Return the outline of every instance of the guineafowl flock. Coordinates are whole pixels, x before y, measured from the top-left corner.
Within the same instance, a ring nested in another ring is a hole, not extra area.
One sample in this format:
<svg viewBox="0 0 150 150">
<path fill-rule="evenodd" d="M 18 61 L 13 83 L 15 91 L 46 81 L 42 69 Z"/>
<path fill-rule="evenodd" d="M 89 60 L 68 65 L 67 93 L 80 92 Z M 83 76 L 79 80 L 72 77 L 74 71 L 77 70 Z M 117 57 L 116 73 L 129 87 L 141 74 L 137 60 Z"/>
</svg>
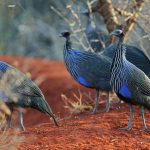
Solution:
<svg viewBox="0 0 150 150">
<path fill-rule="evenodd" d="M 100 92 L 101 90 L 107 92 L 107 99 L 106 106 L 103 112 L 109 112 L 110 108 L 110 103 L 109 92 L 113 90 L 119 98 L 121 100 L 129 104 L 130 110 L 130 115 L 128 124 L 127 128 L 121 128 L 123 129 L 130 130 L 132 127 L 132 121 L 134 109 L 134 105 L 138 105 L 140 108 L 144 129 L 145 131 L 149 131 L 146 125 L 144 114 L 144 108 L 150 110 L 150 69 L 150 61 L 148 57 L 144 53 L 144 52 L 136 47 L 124 44 L 123 42 L 124 38 L 124 32 L 119 29 L 114 30 L 110 35 L 118 38 L 117 44 L 113 44 L 109 45 L 106 44 L 109 37 L 110 36 L 102 31 L 98 31 L 97 27 L 92 25 L 90 18 L 90 15 L 87 10 L 84 14 L 86 15 L 87 21 L 85 29 L 85 33 L 89 42 L 94 52 L 76 49 L 72 48 L 71 36 L 71 32 L 66 30 L 61 32 L 60 36 L 65 38 L 64 51 L 63 49 L 64 62 L 68 71 L 74 80 L 83 86 L 88 88 L 95 89 L 96 93 L 96 98 L 94 107 L 92 113 L 93 114 L 97 113 L 97 108 L 98 110 Z M 0 61 L 0 81 L 1 85 L 0 90 L 0 97 L 10 109 L 12 113 L 15 108 L 32 108 L 50 116 L 53 120 L 55 125 L 58 126 L 55 116 L 41 91 L 35 83 L 24 74 L 12 66 L 4 62 Z M 24 130 L 22 111 L 18 109 L 19 111 L 20 129 Z M 7 116 L 7 127 L 11 127 L 11 116 Z"/>
<path fill-rule="evenodd" d="M 124 44 L 123 42 L 124 34 L 122 30 L 116 29 L 112 34 L 112 36 L 116 36 L 118 39 L 118 44 L 112 44 L 108 46 L 104 47 L 102 43 L 106 42 L 107 35 L 100 31 L 98 32 L 96 26 L 92 26 L 92 24 L 90 21 L 90 15 L 86 12 L 87 22 L 85 30 L 85 33 L 89 42 L 91 46 L 95 52 L 92 52 L 83 50 L 79 50 L 72 48 L 70 36 L 71 33 L 68 31 L 64 31 L 59 35 L 65 38 L 64 51 L 64 60 L 66 67 L 68 71 L 75 81 L 84 86 L 88 88 L 96 89 L 96 99 L 94 108 L 92 113 L 94 114 L 97 112 L 97 108 L 99 103 L 99 91 L 103 90 L 107 92 L 107 101 L 106 106 L 104 111 L 108 112 L 110 108 L 109 91 L 114 90 L 119 99 L 129 104 L 130 108 L 130 117 L 129 122 L 127 128 L 122 128 L 129 130 L 132 128 L 133 105 L 139 105 L 141 112 L 143 122 L 144 130 L 148 131 L 145 121 L 144 114 L 144 108 L 150 109 L 150 99 L 149 95 L 150 89 L 149 90 L 150 84 L 150 72 L 149 68 L 150 66 L 150 62 L 149 58 L 145 55 L 143 51 L 136 47 Z M 104 38 L 100 40 L 98 33 L 101 33 Z"/>
</svg>

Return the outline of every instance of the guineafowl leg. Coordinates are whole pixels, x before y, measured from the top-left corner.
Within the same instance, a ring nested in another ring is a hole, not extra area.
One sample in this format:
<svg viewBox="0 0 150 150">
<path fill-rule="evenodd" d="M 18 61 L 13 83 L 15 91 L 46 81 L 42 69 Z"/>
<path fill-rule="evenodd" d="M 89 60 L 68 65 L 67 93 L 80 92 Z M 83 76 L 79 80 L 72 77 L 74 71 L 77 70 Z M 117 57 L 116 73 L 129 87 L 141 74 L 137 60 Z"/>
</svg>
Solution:
<svg viewBox="0 0 150 150">
<path fill-rule="evenodd" d="M 144 126 L 143 130 L 147 132 L 150 132 L 150 130 L 147 128 L 145 120 L 144 111 L 144 107 L 142 107 L 144 106 L 140 107 L 140 111 L 142 116 L 143 127 Z"/>
<path fill-rule="evenodd" d="M 96 90 L 96 99 L 94 108 L 92 114 L 96 114 L 99 102 L 99 90 Z"/>
<path fill-rule="evenodd" d="M 11 128 L 12 126 L 12 114 L 8 117 L 7 122 L 8 128 Z"/>
<path fill-rule="evenodd" d="M 25 129 L 23 123 L 23 116 L 22 112 L 19 112 L 20 125 L 20 129 L 24 131 Z"/>
<path fill-rule="evenodd" d="M 110 107 L 110 103 L 109 90 L 107 93 L 107 100 L 105 110 L 104 108 L 103 112 L 109 112 Z"/>
<path fill-rule="evenodd" d="M 120 128 L 118 129 L 125 130 L 131 130 L 132 128 L 132 122 L 134 109 L 133 105 L 129 105 L 130 109 L 130 115 L 128 124 L 127 128 Z"/>
<path fill-rule="evenodd" d="M 11 110 L 11 112 L 10 116 L 7 117 L 7 128 L 11 128 L 12 126 L 12 117 L 13 109 L 9 109 Z"/>
</svg>

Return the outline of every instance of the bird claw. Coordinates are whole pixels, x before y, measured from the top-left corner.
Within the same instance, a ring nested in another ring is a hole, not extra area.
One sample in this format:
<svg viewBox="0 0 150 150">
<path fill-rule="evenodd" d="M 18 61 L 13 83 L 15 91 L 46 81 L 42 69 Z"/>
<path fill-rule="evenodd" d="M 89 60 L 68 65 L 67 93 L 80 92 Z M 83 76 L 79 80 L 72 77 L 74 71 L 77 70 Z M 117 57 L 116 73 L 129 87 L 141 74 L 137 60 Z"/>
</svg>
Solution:
<svg viewBox="0 0 150 150">
<path fill-rule="evenodd" d="M 150 129 L 146 128 L 143 128 L 143 131 L 149 133 L 150 131 Z"/>
<path fill-rule="evenodd" d="M 97 113 L 97 110 L 95 109 L 94 108 L 91 114 L 93 115 Z"/>
<path fill-rule="evenodd" d="M 120 130 L 124 130 L 129 131 L 133 128 L 131 127 L 127 127 L 125 128 L 117 128 Z"/>
<path fill-rule="evenodd" d="M 25 131 L 25 127 L 23 126 L 21 126 L 20 129 L 21 131 Z"/>
<path fill-rule="evenodd" d="M 101 113 L 105 113 L 109 112 L 110 108 L 108 107 L 107 107 L 101 111 L 103 112 Z"/>
</svg>

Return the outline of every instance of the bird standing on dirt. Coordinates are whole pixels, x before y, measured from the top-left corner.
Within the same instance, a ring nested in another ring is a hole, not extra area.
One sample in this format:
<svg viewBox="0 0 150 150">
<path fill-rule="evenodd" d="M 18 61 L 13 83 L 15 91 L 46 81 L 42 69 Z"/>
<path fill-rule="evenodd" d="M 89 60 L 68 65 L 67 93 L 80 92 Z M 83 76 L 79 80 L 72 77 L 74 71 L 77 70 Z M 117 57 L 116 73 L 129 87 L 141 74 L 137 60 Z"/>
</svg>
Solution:
<svg viewBox="0 0 150 150">
<path fill-rule="evenodd" d="M 87 21 L 85 31 L 85 33 L 90 44 L 92 48 L 95 52 L 100 52 L 99 54 L 110 58 L 112 62 L 113 55 L 114 56 L 117 45 L 116 44 L 112 44 L 108 46 L 107 46 L 108 43 L 107 42 L 109 38 L 107 34 L 102 31 L 103 30 L 99 31 L 96 27 L 97 26 L 92 25 L 92 21 L 90 15 L 91 15 L 89 11 L 90 10 L 86 10 L 81 13 L 84 14 L 87 16 Z M 149 58 L 145 55 L 143 51 L 138 48 L 137 47 L 124 44 L 126 47 L 126 56 L 127 60 L 134 64 L 135 65 L 143 71 L 150 77 L 150 62 Z M 106 45 L 106 46 L 107 47 L 103 46 L 104 45 Z"/>
<path fill-rule="evenodd" d="M 0 97 L 6 104 L 10 109 L 13 113 L 14 108 L 26 108 L 28 107 L 33 108 L 45 114 L 47 114 L 51 117 L 53 118 L 55 125 L 58 125 L 55 119 L 55 117 L 49 105 L 45 99 L 44 96 L 41 91 L 33 81 L 31 80 L 24 74 L 15 68 L 8 64 L 2 61 L 0 61 Z M 23 121 L 22 111 L 20 111 L 20 127 L 23 131 L 24 130 Z M 8 126 L 11 127 L 11 115 L 8 119 Z"/>
<path fill-rule="evenodd" d="M 124 101 L 125 102 L 129 104 L 130 108 L 130 116 L 127 128 L 122 128 L 125 129 L 130 130 L 132 127 L 132 122 L 133 114 L 134 110 L 133 105 L 139 105 L 140 107 L 142 118 L 144 129 L 146 131 L 148 131 L 145 121 L 144 112 L 144 108 L 148 108 L 146 109 L 150 110 L 150 80 L 143 71 L 138 68 L 133 64 L 126 59 L 126 54 L 125 56 L 126 48 L 123 44 L 124 34 L 122 30 L 116 30 L 111 34 L 115 36 L 119 39 L 118 41 L 113 59 L 111 67 L 111 78 L 110 82 L 113 87 L 114 90 L 118 97 Z"/>
<path fill-rule="evenodd" d="M 109 37 L 108 36 L 104 31 L 100 30 L 97 29 L 97 28 L 91 19 L 91 14 L 89 10 L 84 10 L 86 11 L 82 11 L 82 15 L 83 13 L 87 18 L 86 26 L 85 31 L 85 33 L 90 45 L 95 52 L 99 52 L 99 55 L 103 56 L 108 57 L 111 59 L 111 63 L 115 52 L 115 50 L 117 46 L 116 44 L 112 44 L 108 46 L 107 40 L 108 41 L 109 41 Z M 138 47 L 131 46 L 124 44 L 126 47 L 126 54 L 127 60 L 128 60 L 139 68 L 150 77 L 150 69 L 149 71 L 150 66 L 150 62 L 149 58 L 145 55 L 143 51 L 137 48 Z"/>
<path fill-rule="evenodd" d="M 95 105 L 93 110 L 93 114 L 95 114 L 97 110 L 99 99 L 99 90 L 103 90 L 107 91 L 107 97 L 108 95 L 105 111 L 108 112 L 109 110 L 109 92 L 111 89 L 109 79 L 110 81 L 110 74 L 109 69 L 110 71 L 111 62 L 107 57 L 101 56 L 95 53 L 91 52 L 72 49 L 71 45 L 70 36 L 70 32 L 66 31 L 62 32 L 60 36 L 67 38 L 64 46 L 64 59 L 67 69 L 71 75 L 77 82 L 86 87 L 96 89 L 96 100 Z"/>
</svg>

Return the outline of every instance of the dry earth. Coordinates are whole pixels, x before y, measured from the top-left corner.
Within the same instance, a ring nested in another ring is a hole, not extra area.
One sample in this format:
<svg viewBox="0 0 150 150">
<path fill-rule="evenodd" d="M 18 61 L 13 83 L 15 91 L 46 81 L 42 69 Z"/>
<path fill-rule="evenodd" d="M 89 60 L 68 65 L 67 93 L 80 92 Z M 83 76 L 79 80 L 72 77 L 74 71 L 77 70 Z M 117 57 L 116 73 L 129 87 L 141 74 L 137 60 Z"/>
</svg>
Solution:
<svg viewBox="0 0 150 150">
<path fill-rule="evenodd" d="M 24 72 L 28 72 L 28 74 L 31 74 L 32 79 L 39 83 L 40 83 L 40 87 L 44 94 L 48 102 L 55 113 L 57 117 L 59 123 L 59 127 L 55 127 L 52 121 L 50 121 L 48 116 L 43 115 L 35 110 L 28 109 L 24 115 L 24 124 L 26 128 L 26 131 L 17 133 L 18 135 L 24 139 L 17 149 L 22 150 L 134 150 L 150 150 L 150 133 L 142 132 L 142 123 L 138 108 L 135 109 L 135 113 L 133 123 L 133 127 L 132 131 L 124 131 L 117 129 L 126 126 L 127 124 L 129 113 L 128 106 L 125 104 L 121 104 L 119 111 L 114 104 L 111 105 L 111 109 L 109 113 L 101 113 L 102 108 L 105 106 L 103 102 L 99 107 L 99 113 L 96 115 L 91 115 L 90 111 L 72 115 L 68 110 L 64 108 L 64 102 L 62 101 L 61 94 L 64 94 L 71 99 L 74 99 L 73 92 L 78 94 L 78 89 L 80 89 L 82 94 L 84 92 L 88 93 L 91 92 L 94 98 L 94 91 L 82 87 L 75 83 L 71 78 L 62 62 L 52 61 L 37 59 L 33 59 L 18 57 L 2 57 L 1 55 L 0 59 L 5 61 L 15 66 L 20 69 Z M 147 124 L 150 128 L 150 115 L 147 110 L 146 117 Z M 14 120 L 18 120 L 15 114 Z M 18 125 L 16 121 L 15 129 Z M 104 95 L 101 100 L 105 99 Z"/>
</svg>

